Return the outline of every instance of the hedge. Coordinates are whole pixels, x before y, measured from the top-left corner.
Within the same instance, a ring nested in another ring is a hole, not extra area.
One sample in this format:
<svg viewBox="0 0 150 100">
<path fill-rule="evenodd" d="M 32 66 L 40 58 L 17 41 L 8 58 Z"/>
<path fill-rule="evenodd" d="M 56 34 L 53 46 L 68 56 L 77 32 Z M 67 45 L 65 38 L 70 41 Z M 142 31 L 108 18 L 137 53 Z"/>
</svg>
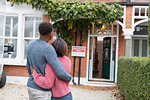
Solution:
<svg viewBox="0 0 150 100">
<path fill-rule="evenodd" d="M 134 57 L 121 57 L 119 58 L 118 67 L 118 87 L 120 91 L 120 93 L 125 99 L 126 100 L 150 100 L 150 58 Z"/>
</svg>

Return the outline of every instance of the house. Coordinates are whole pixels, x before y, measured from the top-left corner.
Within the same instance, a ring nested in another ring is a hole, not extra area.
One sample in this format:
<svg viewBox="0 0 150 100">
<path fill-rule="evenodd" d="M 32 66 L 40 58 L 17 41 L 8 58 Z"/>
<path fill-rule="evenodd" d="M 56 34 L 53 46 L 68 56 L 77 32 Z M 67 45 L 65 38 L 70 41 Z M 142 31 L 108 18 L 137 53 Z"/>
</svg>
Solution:
<svg viewBox="0 0 150 100">
<path fill-rule="evenodd" d="M 119 0 L 120 5 L 121 4 L 123 12 L 123 15 L 121 19 L 110 25 L 105 27 L 104 30 L 96 28 L 93 23 L 93 33 L 91 34 L 87 32 L 88 35 L 85 36 L 85 40 L 82 43 L 82 47 L 72 48 L 78 50 L 82 48 L 84 52 L 79 52 L 84 55 L 81 57 L 73 56 L 75 52 L 70 51 L 69 56 L 72 62 L 72 70 L 71 75 L 75 76 L 74 81 L 76 83 L 87 85 L 102 86 L 115 86 L 117 82 L 118 57 L 122 56 L 127 56 L 132 57 L 130 56 L 148 57 L 147 37 L 148 31 L 148 8 L 149 0 Z M 25 66 L 26 64 L 26 48 L 29 43 L 33 40 L 38 39 L 39 35 L 38 30 L 38 26 L 40 22 L 45 21 L 50 22 L 50 20 L 44 11 L 40 10 L 32 9 L 32 7 L 26 4 L 16 5 L 12 7 L 8 1 L 6 4 L 6 13 L 5 30 L 4 34 L 0 38 L 2 42 L 3 40 L 4 45 L 13 44 L 14 48 L 14 52 L 8 54 L 7 52 L 3 53 L 3 58 L 2 56 L 4 66 L 4 70 L 7 76 L 7 82 L 24 84 L 28 78 L 28 74 Z M 75 39 L 72 40 L 72 46 L 79 46 L 78 44 L 80 40 L 80 35 L 75 36 L 73 33 L 73 37 L 76 37 L 76 40 L 77 44 L 75 45 Z M 108 4 L 114 3 L 117 0 L 92 0 L 98 2 L 104 2 Z M 56 37 L 54 33 L 54 40 Z M 81 79 L 77 77 L 81 77 Z"/>
</svg>

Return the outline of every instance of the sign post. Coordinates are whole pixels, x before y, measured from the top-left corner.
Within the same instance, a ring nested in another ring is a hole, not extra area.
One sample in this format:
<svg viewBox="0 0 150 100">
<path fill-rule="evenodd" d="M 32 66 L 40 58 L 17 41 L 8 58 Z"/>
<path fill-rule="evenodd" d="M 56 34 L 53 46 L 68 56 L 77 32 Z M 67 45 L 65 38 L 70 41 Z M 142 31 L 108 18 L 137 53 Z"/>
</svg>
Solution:
<svg viewBox="0 0 150 100">
<path fill-rule="evenodd" d="M 83 46 L 81 46 L 81 43 L 80 46 L 72 46 L 71 56 L 74 56 L 74 57 L 79 57 L 79 72 L 78 72 L 78 85 L 80 85 L 80 73 L 81 73 L 81 57 L 85 57 L 85 54 L 86 54 L 86 47 Z M 73 78 L 75 78 L 73 77 Z M 75 63 L 75 62 L 74 62 Z M 73 75 L 74 76 L 74 75 Z"/>
</svg>

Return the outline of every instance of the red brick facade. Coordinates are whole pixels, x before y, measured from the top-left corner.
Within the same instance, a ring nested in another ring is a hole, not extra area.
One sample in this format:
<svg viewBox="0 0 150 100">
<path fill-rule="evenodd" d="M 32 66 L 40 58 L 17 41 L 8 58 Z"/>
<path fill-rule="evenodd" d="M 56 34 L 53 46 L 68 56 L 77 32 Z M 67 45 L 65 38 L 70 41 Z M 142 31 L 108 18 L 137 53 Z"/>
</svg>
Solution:
<svg viewBox="0 0 150 100">
<path fill-rule="evenodd" d="M 27 71 L 25 66 L 12 66 L 8 65 L 10 66 L 5 65 L 4 68 L 5 71 L 7 76 L 23 76 L 27 77 L 28 75 Z M 85 46 L 86 48 L 86 56 L 82 58 L 81 59 L 81 77 L 86 77 L 87 59 L 87 51 L 88 39 L 88 35 L 86 34 L 89 34 L 85 31 L 82 33 L 84 33 L 82 37 L 86 38 L 85 39 L 82 44 L 82 46 Z M 123 31 L 122 33 L 122 28 L 120 25 L 119 30 L 119 45 L 118 56 L 121 57 L 119 56 L 124 56 L 124 46 L 125 42 L 123 34 L 122 36 Z M 124 27 L 128 28 L 131 28 L 132 24 L 132 6 L 128 6 L 126 9 L 126 26 Z M 75 65 L 76 63 L 75 70 L 75 76 L 78 76 L 79 63 L 79 59 L 80 58 L 76 57 L 76 60 Z M 70 58 L 72 62 L 71 72 L 71 76 L 73 72 L 74 59 L 75 58 L 71 56 L 71 50 L 68 55 Z M 43 18 L 43 22 L 50 22 L 50 20 L 47 15 L 44 15 Z M 80 33 L 77 33 L 77 44 L 79 47 L 80 37 Z M 70 42 L 72 42 L 72 46 L 74 46 L 75 39 L 74 41 L 74 39 Z M 73 33 L 71 33 L 72 37 L 75 37 L 75 33 L 71 32 Z M 107 0 L 107 2 L 113 2 L 113 0 Z M 104 1 L 102 0 L 94 0 L 97 1 Z M 50 44 L 53 42 L 51 41 L 48 43 Z"/>
</svg>

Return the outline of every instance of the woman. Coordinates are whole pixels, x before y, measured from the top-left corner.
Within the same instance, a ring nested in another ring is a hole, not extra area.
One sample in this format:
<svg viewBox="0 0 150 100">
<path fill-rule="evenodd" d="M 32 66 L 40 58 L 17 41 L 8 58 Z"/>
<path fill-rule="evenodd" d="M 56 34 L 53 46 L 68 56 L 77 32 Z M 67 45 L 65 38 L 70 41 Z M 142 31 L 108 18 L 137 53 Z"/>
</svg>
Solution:
<svg viewBox="0 0 150 100">
<path fill-rule="evenodd" d="M 52 88 L 52 98 L 50 99 L 55 100 L 72 100 L 72 96 L 71 91 L 69 87 L 69 82 L 66 82 L 61 80 L 56 77 L 55 73 L 52 68 L 51 68 L 49 64 L 47 64 L 45 70 L 45 76 L 44 76 L 41 74 L 39 74 L 35 71 L 33 72 L 34 82 L 39 86 L 43 88 L 48 89 Z M 57 56 L 66 72 L 70 73 L 71 69 L 71 63 L 70 59 L 66 56 L 65 55 L 67 50 L 67 46 L 65 41 L 62 39 L 56 39 L 52 44 L 52 45 L 54 48 L 57 54 Z"/>
</svg>

